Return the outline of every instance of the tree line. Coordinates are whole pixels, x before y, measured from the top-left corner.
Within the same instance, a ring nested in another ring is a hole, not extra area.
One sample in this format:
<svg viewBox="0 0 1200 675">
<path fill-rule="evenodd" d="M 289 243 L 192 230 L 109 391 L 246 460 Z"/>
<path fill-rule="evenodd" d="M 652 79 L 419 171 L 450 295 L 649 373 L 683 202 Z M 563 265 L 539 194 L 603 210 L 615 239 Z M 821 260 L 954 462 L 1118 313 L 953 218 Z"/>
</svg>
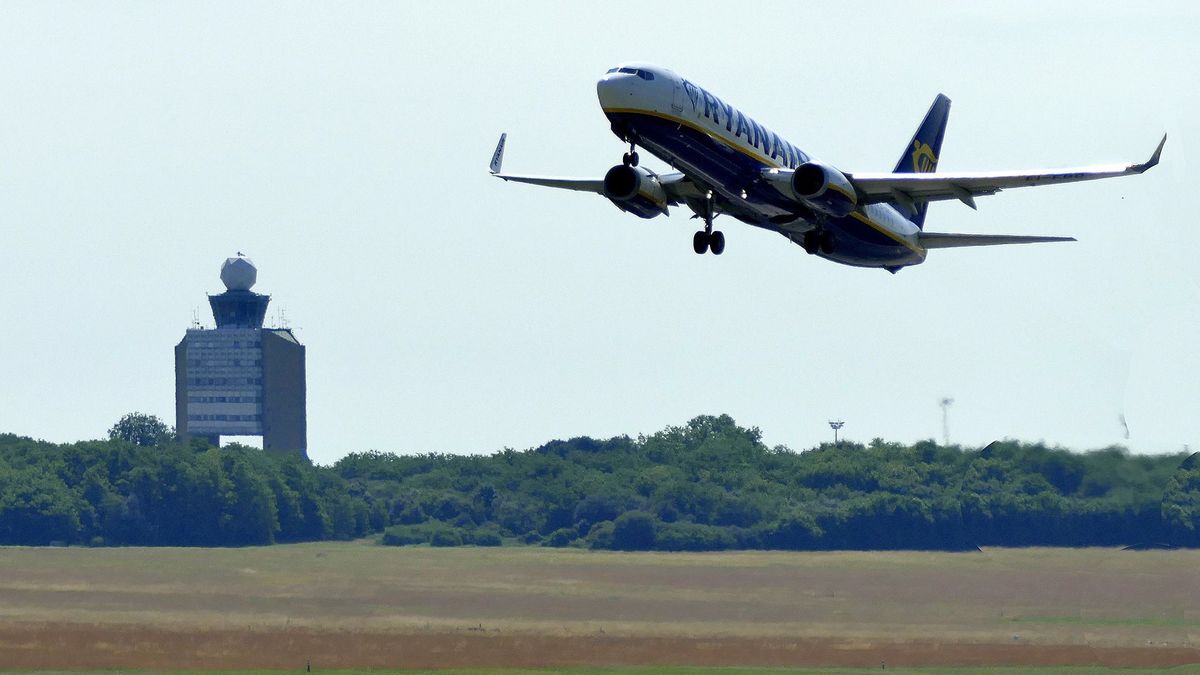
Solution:
<svg viewBox="0 0 1200 675">
<path fill-rule="evenodd" d="M 1200 461 L 1179 455 L 1134 455 L 1119 446 L 1083 453 L 1007 440 L 977 451 L 925 441 L 910 445 L 886 442 L 826 444 L 803 452 L 763 444 L 759 429 L 741 427 L 727 416 L 703 416 L 648 436 L 558 440 L 524 451 L 508 449 L 489 455 L 354 453 L 327 467 L 238 445 L 215 448 L 197 440 L 184 445 L 162 430 L 114 428 L 110 440 L 58 445 L 0 434 L 0 544 L 181 545 L 241 545 L 359 537 L 379 533 L 384 544 L 572 546 L 620 550 L 829 549 L 971 549 L 977 546 L 1079 546 L 1148 545 L 1200 546 Z"/>
<path fill-rule="evenodd" d="M 332 469 L 314 466 L 298 456 L 272 456 L 258 449 L 236 445 L 217 449 L 200 440 L 181 444 L 158 419 L 125 417 L 110 432 L 110 440 L 56 444 L 0 433 L 0 544 L 46 545 L 51 544 L 207 546 L 251 545 L 329 539 L 348 539 L 382 529 L 386 524 L 383 512 L 371 513 L 369 500 L 354 493 L 350 485 Z"/>
</svg>

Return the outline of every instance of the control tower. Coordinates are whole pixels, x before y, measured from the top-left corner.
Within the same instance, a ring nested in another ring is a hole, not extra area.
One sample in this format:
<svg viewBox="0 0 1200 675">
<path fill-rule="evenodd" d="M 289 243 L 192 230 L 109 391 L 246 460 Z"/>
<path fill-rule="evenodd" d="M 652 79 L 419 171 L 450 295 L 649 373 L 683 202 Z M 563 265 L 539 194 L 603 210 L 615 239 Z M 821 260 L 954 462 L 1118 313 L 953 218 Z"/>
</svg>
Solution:
<svg viewBox="0 0 1200 675">
<path fill-rule="evenodd" d="M 240 255 L 225 260 L 219 273 L 227 292 L 208 296 L 216 325 L 215 329 L 190 328 L 175 349 L 176 387 L 176 427 L 181 437 L 201 436 L 218 446 L 222 435 L 262 435 L 264 451 L 297 453 L 306 458 L 306 411 L 305 348 L 287 328 L 262 328 L 270 296 L 251 292 L 257 278 L 257 269 L 251 260 Z"/>
</svg>

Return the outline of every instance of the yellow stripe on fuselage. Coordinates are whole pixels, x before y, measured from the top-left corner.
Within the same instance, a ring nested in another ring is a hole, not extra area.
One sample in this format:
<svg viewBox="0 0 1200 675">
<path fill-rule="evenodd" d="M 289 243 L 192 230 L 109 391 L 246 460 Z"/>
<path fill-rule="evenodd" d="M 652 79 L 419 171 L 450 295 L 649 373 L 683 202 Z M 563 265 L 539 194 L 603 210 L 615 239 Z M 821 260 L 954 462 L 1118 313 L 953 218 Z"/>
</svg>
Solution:
<svg viewBox="0 0 1200 675">
<path fill-rule="evenodd" d="M 925 255 L 925 249 L 914 244 L 902 235 L 890 229 L 885 226 L 870 219 L 869 216 L 860 210 L 850 212 L 850 216 L 871 227 L 912 251 L 924 257 Z"/>
<path fill-rule="evenodd" d="M 775 159 L 733 143 L 709 130 L 689 120 L 664 113 L 642 109 L 630 108 L 609 108 L 602 110 L 607 114 L 637 114 L 650 116 L 683 125 L 708 136 L 728 147 L 737 151 L 751 158 L 769 165 L 773 168 L 787 168 Z"/>
</svg>

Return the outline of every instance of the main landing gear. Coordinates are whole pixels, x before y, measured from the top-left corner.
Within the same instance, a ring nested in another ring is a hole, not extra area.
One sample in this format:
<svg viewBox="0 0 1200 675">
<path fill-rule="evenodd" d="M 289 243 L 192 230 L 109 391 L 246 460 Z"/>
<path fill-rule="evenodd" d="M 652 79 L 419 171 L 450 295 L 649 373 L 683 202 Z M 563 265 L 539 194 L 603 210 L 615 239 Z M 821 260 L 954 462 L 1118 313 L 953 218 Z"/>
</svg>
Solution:
<svg viewBox="0 0 1200 675">
<path fill-rule="evenodd" d="M 827 254 L 833 253 L 836 247 L 836 243 L 832 232 L 822 228 L 818 228 L 804 233 L 802 242 L 802 246 L 805 251 L 810 254 L 815 254 L 819 252 Z"/>
<path fill-rule="evenodd" d="M 707 251 L 711 251 L 715 255 L 721 255 L 725 248 L 725 239 L 722 231 L 713 231 L 713 221 L 715 214 L 712 190 L 706 193 L 706 208 L 703 216 L 705 223 L 704 231 L 697 231 L 693 238 L 693 248 L 696 254 L 703 254 Z"/>
<path fill-rule="evenodd" d="M 719 255 L 724 251 L 725 245 L 724 234 L 720 231 L 698 231 L 694 234 L 693 241 L 693 247 L 696 254 L 703 254 L 711 250 L 714 255 Z"/>
</svg>

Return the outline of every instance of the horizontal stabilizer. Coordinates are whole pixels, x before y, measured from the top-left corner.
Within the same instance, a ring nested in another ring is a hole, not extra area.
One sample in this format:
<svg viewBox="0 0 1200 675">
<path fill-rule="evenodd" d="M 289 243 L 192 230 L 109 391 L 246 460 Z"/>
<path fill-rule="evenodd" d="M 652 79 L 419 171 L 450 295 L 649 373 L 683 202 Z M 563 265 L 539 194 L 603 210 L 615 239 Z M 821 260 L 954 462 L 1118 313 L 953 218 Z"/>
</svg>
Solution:
<svg viewBox="0 0 1200 675">
<path fill-rule="evenodd" d="M 999 235 L 984 235 L 923 232 L 918 235 L 919 243 L 926 249 L 985 246 L 1000 245 L 1076 241 L 1074 237 L 1040 236 Z"/>
</svg>

